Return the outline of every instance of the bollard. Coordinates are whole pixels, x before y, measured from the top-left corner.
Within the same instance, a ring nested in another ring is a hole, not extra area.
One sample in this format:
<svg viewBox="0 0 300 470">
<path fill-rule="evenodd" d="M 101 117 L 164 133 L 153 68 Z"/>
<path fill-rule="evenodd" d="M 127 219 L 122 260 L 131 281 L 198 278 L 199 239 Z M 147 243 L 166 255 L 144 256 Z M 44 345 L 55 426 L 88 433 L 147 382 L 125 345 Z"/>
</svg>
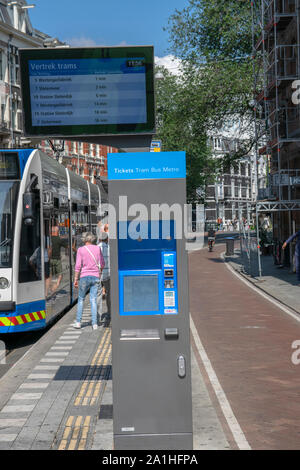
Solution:
<svg viewBox="0 0 300 470">
<path fill-rule="evenodd" d="M 225 255 L 228 256 L 234 255 L 234 238 L 232 237 L 226 239 L 226 251 Z"/>
<path fill-rule="evenodd" d="M 6 364 L 6 346 L 4 342 L 0 340 L 0 364 Z"/>
</svg>

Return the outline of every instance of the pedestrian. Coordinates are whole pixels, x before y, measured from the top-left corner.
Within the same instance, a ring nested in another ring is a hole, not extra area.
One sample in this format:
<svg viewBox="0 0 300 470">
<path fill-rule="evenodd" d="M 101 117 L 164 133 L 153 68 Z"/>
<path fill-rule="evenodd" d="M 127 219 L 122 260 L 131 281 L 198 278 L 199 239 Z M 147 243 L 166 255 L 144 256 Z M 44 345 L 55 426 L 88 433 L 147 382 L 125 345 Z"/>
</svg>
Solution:
<svg viewBox="0 0 300 470">
<path fill-rule="evenodd" d="M 98 328 L 97 317 L 97 297 L 100 286 L 100 280 L 103 269 L 105 265 L 104 259 L 100 248 L 94 244 L 96 240 L 96 236 L 90 232 L 85 232 L 82 236 L 82 242 L 85 244 L 77 250 L 75 269 L 74 287 L 77 288 L 79 286 L 77 311 L 76 320 L 72 327 L 77 328 L 81 328 L 81 323 L 83 308 L 83 304 L 86 293 L 90 290 L 90 298 L 92 322 L 92 327 L 94 331 Z M 78 281 L 80 275 L 80 280 Z"/>
<path fill-rule="evenodd" d="M 295 252 L 295 258 L 296 272 L 297 276 L 298 286 L 300 286 L 300 231 L 298 231 L 287 239 L 282 246 L 282 250 L 286 250 L 285 249 L 287 245 L 288 244 L 296 238 L 297 238 Z"/>
<path fill-rule="evenodd" d="M 105 262 L 105 266 L 102 272 L 101 282 L 101 286 L 105 289 L 105 294 L 107 306 L 106 320 L 109 324 L 111 317 L 111 310 L 110 287 L 110 272 L 109 251 L 109 247 L 108 240 L 109 242 L 108 232 L 105 231 L 100 233 L 100 242 L 98 246 L 100 247 Z M 97 302 L 98 308 L 99 313 L 102 314 L 103 303 L 102 294 L 102 289 L 99 289 Z"/>
</svg>

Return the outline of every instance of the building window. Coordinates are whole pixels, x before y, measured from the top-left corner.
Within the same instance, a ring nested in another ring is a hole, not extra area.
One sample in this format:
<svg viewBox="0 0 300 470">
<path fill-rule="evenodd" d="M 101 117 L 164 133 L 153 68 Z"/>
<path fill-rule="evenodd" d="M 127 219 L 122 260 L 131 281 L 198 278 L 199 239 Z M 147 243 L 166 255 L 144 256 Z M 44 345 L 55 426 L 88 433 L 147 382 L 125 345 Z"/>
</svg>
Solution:
<svg viewBox="0 0 300 470">
<path fill-rule="evenodd" d="M 4 123 L 5 119 L 5 105 L 3 102 L 1 105 L 1 123 Z"/>
<path fill-rule="evenodd" d="M 217 150 L 222 150 L 222 140 L 219 138 L 214 138 L 214 149 Z"/>
<path fill-rule="evenodd" d="M 16 129 L 17 127 L 17 103 L 18 102 L 14 101 L 12 103 L 12 125 L 13 129 Z"/>
<path fill-rule="evenodd" d="M 3 52 L 4 51 L 0 50 L 0 80 L 2 81 L 4 80 L 3 71 Z"/>
</svg>

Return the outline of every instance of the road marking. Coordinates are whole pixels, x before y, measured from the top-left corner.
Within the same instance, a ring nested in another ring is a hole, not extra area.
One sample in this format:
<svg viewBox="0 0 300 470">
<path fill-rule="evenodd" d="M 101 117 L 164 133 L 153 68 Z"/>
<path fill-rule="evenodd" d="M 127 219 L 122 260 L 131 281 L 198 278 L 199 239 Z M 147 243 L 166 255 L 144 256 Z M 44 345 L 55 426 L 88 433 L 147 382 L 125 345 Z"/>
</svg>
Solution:
<svg viewBox="0 0 300 470">
<path fill-rule="evenodd" d="M 77 450 L 84 450 L 86 449 L 88 434 L 90 429 L 91 421 L 91 416 L 84 417 L 80 415 L 81 416 L 71 416 L 67 419 L 62 437 L 60 442 L 58 446 L 58 450 L 75 450 L 77 447 Z"/>
<path fill-rule="evenodd" d="M 0 434 L 0 442 L 11 442 L 15 440 L 17 436 L 17 434 Z"/>
<path fill-rule="evenodd" d="M 110 359 L 111 349 L 111 333 L 110 329 L 105 329 L 101 338 L 96 351 L 93 357 L 76 397 L 74 401 L 74 406 L 91 406 L 97 404 L 101 396 L 101 387 L 105 386 L 107 378 L 107 364 Z M 56 448 L 59 450 L 85 450 L 88 446 L 88 435 L 93 422 L 90 416 L 69 416 L 61 432 L 61 439 Z"/>
<path fill-rule="evenodd" d="M 55 344 L 69 344 L 67 345 L 71 344 L 75 344 L 77 342 L 75 341 L 56 341 Z"/>
<path fill-rule="evenodd" d="M 10 400 L 38 400 L 41 398 L 42 394 L 43 393 L 34 393 L 24 392 L 22 393 L 16 393 L 11 396 Z"/>
<path fill-rule="evenodd" d="M 77 396 L 75 399 L 74 404 L 76 406 L 92 406 L 96 403 L 99 398 L 101 387 L 104 382 L 106 371 L 105 367 L 109 359 L 111 351 L 111 334 L 108 328 L 104 333 L 100 341 L 99 345 L 95 354 L 92 360 L 86 376 L 84 380 Z"/>
<path fill-rule="evenodd" d="M 225 418 L 232 433 L 235 441 L 237 445 L 240 450 L 252 450 L 236 418 L 218 379 L 210 361 L 203 346 L 197 331 L 195 325 L 191 316 L 190 317 L 191 327 L 191 331 L 196 345 L 202 361 L 221 408 Z"/>
<path fill-rule="evenodd" d="M 39 365 L 35 367 L 34 366 L 34 370 L 58 370 L 60 366 L 56 365 Z"/>
<path fill-rule="evenodd" d="M 28 379 L 53 379 L 55 375 L 56 374 L 30 374 L 28 377 Z"/>
<path fill-rule="evenodd" d="M 69 339 L 75 340 L 73 339 L 78 340 L 80 336 L 62 336 L 61 335 L 60 340 L 71 340 Z"/>
<path fill-rule="evenodd" d="M 24 383 L 21 385 L 20 385 L 19 389 L 46 389 L 48 387 L 49 383 L 50 382 L 38 382 L 36 383 L 32 382 L 30 383 Z"/>
<path fill-rule="evenodd" d="M 76 334 L 73 328 L 73 331 L 66 331 L 62 334 L 64 335 L 68 335 L 67 336 L 71 335 L 71 336 L 75 334 L 79 336 L 81 335 L 82 331 L 77 331 Z"/>
<path fill-rule="evenodd" d="M 65 358 L 42 358 L 40 361 L 40 362 L 45 363 L 53 363 L 64 362 L 65 360 Z"/>
<path fill-rule="evenodd" d="M 58 450 L 65 450 L 67 445 L 67 440 L 62 440 L 60 443 L 59 448 L 58 446 Z"/>
<path fill-rule="evenodd" d="M 250 288 L 270 302 L 292 317 L 298 322 L 300 322 L 300 315 L 298 315 L 294 313 L 287 308 L 264 292 L 259 288 L 255 286 L 249 281 L 235 271 L 229 263 L 225 261 L 223 255 L 225 254 L 223 253 L 220 255 L 223 260 L 226 267 L 241 281 L 248 287 Z"/>
<path fill-rule="evenodd" d="M 5 418 L 1 418 L 0 421 L 0 430 L 1 428 L 14 427 L 23 427 L 27 420 L 28 419 L 19 419 L 15 418 L 9 419 Z"/>
<path fill-rule="evenodd" d="M 72 350 L 72 346 L 53 346 L 52 345 L 51 350 Z"/>
<path fill-rule="evenodd" d="M 10 413 L 27 412 L 31 412 L 34 408 L 36 405 L 37 404 L 34 404 L 30 405 L 6 405 L 1 411 L 1 413 Z"/>
<path fill-rule="evenodd" d="M 48 357 L 49 356 L 66 356 L 70 353 L 68 352 L 48 352 L 44 355 Z"/>
</svg>

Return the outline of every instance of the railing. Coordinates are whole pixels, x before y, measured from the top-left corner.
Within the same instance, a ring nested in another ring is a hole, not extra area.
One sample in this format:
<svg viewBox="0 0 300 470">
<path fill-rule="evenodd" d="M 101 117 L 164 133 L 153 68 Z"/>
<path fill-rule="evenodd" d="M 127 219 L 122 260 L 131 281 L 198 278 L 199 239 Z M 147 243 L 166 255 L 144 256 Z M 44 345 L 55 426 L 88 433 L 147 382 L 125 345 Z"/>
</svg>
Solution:
<svg viewBox="0 0 300 470">
<path fill-rule="evenodd" d="M 296 12 L 296 0 L 270 0 L 266 6 L 265 13 L 265 24 L 269 24 L 273 19 L 276 16 L 286 16 L 288 17 L 295 14 Z"/>
<path fill-rule="evenodd" d="M 253 277 L 257 277 L 259 275 L 258 254 L 258 249 L 259 251 L 257 237 L 254 237 L 248 226 L 248 231 L 244 224 L 241 220 L 240 222 L 240 243 L 241 259 L 243 271 Z"/>
<path fill-rule="evenodd" d="M 300 107 L 298 104 L 297 106 L 280 108 L 278 110 L 274 110 L 269 116 L 269 127 L 271 134 L 272 139 L 278 138 L 283 139 L 295 140 L 300 139 Z"/>
<path fill-rule="evenodd" d="M 266 187 L 264 188 L 259 188 L 258 190 L 258 194 L 257 199 L 260 200 L 267 200 L 271 198 L 273 199 L 274 198 L 274 194 L 272 192 L 270 187 Z"/>
<path fill-rule="evenodd" d="M 268 60 L 267 75 L 268 83 L 271 84 L 276 79 L 284 80 L 285 79 L 294 79 L 298 78 L 299 51 L 300 45 L 296 44 L 297 45 L 282 45 L 278 46 L 271 51 L 268 56 Z"/>
<path fill-rule="evenodd" d="M 290 170 L 284 169 L 280 171 L 280 175 L 279 173 L 275 173 L 271 175 L 270 176 L 270 180 L 273 186 L 296 186 L 300 185 L 300 170 L 294 169 Z"/>
</svg>

